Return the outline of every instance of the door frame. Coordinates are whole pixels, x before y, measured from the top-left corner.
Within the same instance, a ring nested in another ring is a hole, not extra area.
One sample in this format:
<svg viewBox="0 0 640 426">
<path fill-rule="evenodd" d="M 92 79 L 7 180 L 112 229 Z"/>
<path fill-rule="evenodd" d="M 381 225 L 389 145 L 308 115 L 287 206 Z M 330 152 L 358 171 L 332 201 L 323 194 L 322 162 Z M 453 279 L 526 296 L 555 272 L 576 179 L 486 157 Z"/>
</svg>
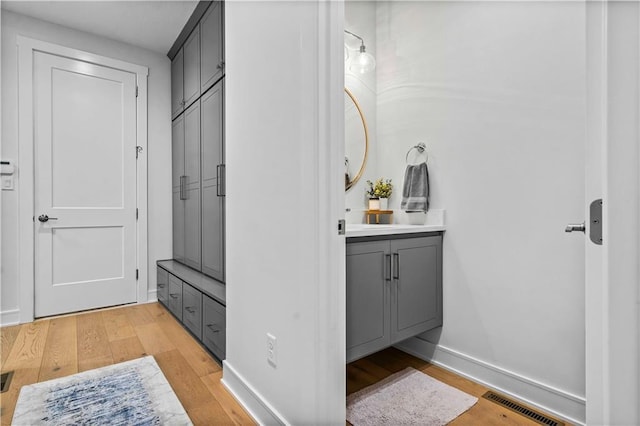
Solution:
<svg viewBox="0 0 640 426">
<path fill-rule="evenodd" d="M 147 85 L 148 67 L 130 63 L 59 45 L 18 35 L 17 39 L 18 53 L 18 74 L 19 156 L 18 165 L 19 187 L 18 219 L 19 305 L 19 323 L 34 321 L 35 287 L 35 255 L 34 210 L 35 184 L 34 151 L 33 58 L 35 52 L 43 52 L 116 69 L 135 74 L 138 88 L 138 96 L 136 100 L 136 133 L 137 145 L 142 147 L 136 166 L 136 199 L 138 211 L 138 220 L 136 224 L 136 263 L 139 273 L 136 285 L 137 303 L 145 303 L 148 299 L 147 212 Z"/>
<path fill-rule="evenodd" d="M 640 396 L 640 294 L 638 288 L 640 273 L 637 260 L 640 256 L 640 174 L 633 175 L 627 171 L 640 169 L 640 152 L 637 148 L 637 140 L 640 134 L 640 110 L 638 106 L 640 79 L 621 73 L 621 69 L 637 73 L 640 69 L 640 5 L 635 14 L 622 14 L 614 9 L 617 1 L 602 0 L 598 2 L 587 2 L 587 64 L 588 68 L 587 125 L 587 151 L 595 154 L 587 155 L 586 186 L 586 217 L 588 223 L 589 203 L 595 198 L 603 198 L 603 245 L 595 246 L 586 235 L 585 304 L 586 351 L 586 424 L 637 424 L 640 420 L 640 409 L 627 401 L 637 401 Z M 614 44 L 622 39 L 636 38 L 627 51 Z M 630 104 L 636 104 L 635 108 L 626 108 Z"/>
</svg>

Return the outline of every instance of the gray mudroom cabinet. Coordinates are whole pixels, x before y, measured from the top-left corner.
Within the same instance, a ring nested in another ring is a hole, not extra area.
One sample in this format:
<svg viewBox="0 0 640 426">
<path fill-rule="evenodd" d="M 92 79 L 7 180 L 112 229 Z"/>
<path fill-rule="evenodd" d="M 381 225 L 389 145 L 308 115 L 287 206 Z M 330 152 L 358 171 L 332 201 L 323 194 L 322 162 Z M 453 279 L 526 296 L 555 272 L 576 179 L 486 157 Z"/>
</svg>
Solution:
<svg viewBox="0 0 640 426">
<path fill-rule="evenodd" d="M 442 325 L 442 233 L 432 234 L 407 234 L 352 238 L 347 239 L 346 281 L 347 325 L 347 363 L 429 330 Z"/>
<path fill-rule="evenodd" d="M 199 2 L 191 19 L 168 54 L 172 61 L 172 100 L 174 107 L 172 142 L 173 254 L 173 259 L 224 283 L 224 217 L 225 197 L 224 130 L 224 77 L 223 2 Z"/>
<path fill-rule="evenodd" d="M 172 145 L 173 215 L 173 246 L 175 259 L 197 270 L 201 270 L 201 176 L 200 169 L 201 165 L 200 146 L 200 104 L 198 100 L 173 122 Z"/>
<path fill-rule="evenodd" d="M 224 359 L 226 334 L 225 281 L 224 261 L 225 257 L 224 227 L 225 221 L 224 102 L 224 3 L 220 1 L 200 1 L 167 56 L 171 59 L 172 135 L 172 167 L 173 259 L 157 261 L 158 279 L 157 298 L 179 321 L 219 359 Z"/>
</svg>

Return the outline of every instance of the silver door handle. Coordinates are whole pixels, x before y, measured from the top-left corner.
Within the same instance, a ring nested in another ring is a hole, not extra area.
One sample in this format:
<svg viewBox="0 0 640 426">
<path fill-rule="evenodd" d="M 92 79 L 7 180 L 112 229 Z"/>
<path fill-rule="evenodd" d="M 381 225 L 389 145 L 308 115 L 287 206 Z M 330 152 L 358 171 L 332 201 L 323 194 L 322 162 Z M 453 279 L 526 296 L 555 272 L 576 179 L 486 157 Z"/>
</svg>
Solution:
<svg viewBox="0 0 640 426">
<path fill-rule="evenodd" d="M 187 199 L 186 194 L 186 182 L 187 176 L 185 175 L 181 176 L 180 177 L 180 200 L 185 200 Z"/>
<path fill-rule="evenodd" d="M 47 222 L 50 220 L 58 220 L 58 218 L 49 217 L 48 215 L 44 214 L 43 214 L 38 217 L 38 220 L 43 223 Z"/>
<path fill-rule="evenodd" d="M 585 223 L 584 221 L 583 223 L 579 224 L 568 224 L 565 229 L 565 232 L 569 233 L 572 232 L 581 232 L 585 233 L 586 228 Z"/>
<path fill-rule="evenodd" d="M 395 253 L 393 254 L 395 266 L 394 264 L 394 270 L 393 279 L 398 280 L 399 278 L 399 270 L 400 266 L 399 257 L 399 253 Z"/>
<path fill-rule="evenodd" d="M 220 178 L 220 171 L 221 165 L 219 164 L 217 165 L 216 166 L 216 194 L 219 198 L 221 196 L 220 187 L 221 187 Z"/>
</svg>

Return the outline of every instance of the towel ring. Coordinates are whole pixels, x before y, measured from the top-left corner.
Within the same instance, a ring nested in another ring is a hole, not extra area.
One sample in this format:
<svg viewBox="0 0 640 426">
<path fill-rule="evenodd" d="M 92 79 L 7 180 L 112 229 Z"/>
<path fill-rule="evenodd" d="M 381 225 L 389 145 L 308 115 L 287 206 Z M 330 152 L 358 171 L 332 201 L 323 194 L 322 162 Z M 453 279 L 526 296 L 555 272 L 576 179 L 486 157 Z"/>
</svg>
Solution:
<svg viewBox="0 0 640 426">
<path fill-rule="evenodd" d="M 421 142 L 416 145 L 410 148 L 407 152 L 405 159 L 407 164 L 409 163 L 408 157 L 412 150 L 417 150 L 420 154 L 424 154 L 426 157 L 424 161 L 426 163 L 428 159 L 428 154 L 425 154 L 426 148 L 426 144 L 422 142 Z"/>
</svg>

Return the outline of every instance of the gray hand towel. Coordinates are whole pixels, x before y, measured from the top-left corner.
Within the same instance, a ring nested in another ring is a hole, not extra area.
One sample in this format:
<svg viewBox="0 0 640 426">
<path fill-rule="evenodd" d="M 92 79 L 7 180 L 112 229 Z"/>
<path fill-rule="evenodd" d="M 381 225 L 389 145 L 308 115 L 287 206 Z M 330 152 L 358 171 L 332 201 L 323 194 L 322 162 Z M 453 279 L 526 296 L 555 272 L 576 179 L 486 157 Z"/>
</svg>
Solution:
<svg viewBox="0 0 640 426">
<path fill-rule="evenodd" d="M 401 209 L 410 212 L 424 212 L 428 211 L 429 205 L 429 181 L 428 168 L 426 162 L 415 165 L 408 165 L 405 172 L 403 191 L 403 197 L 401 203 Z"/>
</svg>

